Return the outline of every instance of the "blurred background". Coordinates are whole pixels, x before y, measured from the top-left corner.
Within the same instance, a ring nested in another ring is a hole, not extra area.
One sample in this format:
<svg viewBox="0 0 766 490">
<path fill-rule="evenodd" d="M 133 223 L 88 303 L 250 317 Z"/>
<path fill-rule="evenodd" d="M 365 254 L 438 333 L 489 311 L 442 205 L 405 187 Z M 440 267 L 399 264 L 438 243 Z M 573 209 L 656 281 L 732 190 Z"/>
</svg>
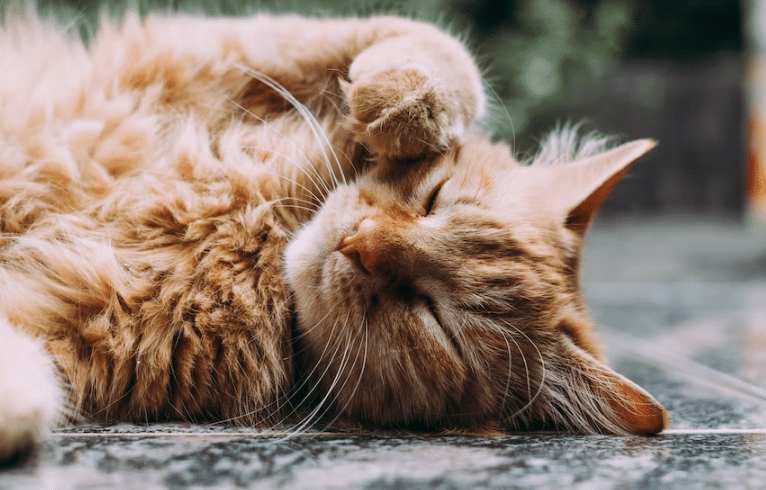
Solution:
<svg viewBox="0 0 766 490">
<path fill-rule="evenodd" d="M 582 122 L 584 131 L 592 130 L 626 139 L 651 136 L 661 142 L 657 149 L 630 172 L 602 209 L 602 215 L 649 215 L 678 213 L 739 219 L 745 208 L 746 117 L 744 16 L 747 6 L 736 0 L 378 0 L 370 2 L 354 0 L 261 0 L 255 4 L 246 0 L 137 0 L 141 12 L 152 10 L 187 10 L 216 14 L 241 14 L 262 10 L 325 15 L 338 14 L 403 13 L 438 22 L 465 36 L 484 67 L 494 100 L 494 134 L 511 142 L 521 155 L 532 153 L 539 138 L 558 124 Z M 118 13 L 128 2 L 95 0 L 38 0 L 40 9 L 95 20 L 104 7 Z"/>
</svg>

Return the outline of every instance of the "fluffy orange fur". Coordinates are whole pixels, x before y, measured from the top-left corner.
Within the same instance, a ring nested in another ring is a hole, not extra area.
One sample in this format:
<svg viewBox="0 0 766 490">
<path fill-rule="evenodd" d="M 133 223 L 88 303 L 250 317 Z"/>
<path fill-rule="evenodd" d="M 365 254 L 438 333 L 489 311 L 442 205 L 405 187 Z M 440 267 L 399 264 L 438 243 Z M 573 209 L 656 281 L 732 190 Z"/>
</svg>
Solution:
<svg viewBox="0 0 766 490">
<path fill-rule="evenodd" d="M 0 37 L 0 121 L 0 338 L 38 351 L 13 363 L 0 363 L 0 394 L 14 376 L 62 381 L 64 400 L 51 388 L 51 400 L 13 406 L 0 399 L 0 434 L 23 434 L 0 441 L 0 458 L 39 440 L 40 427 L 56 420 L 55 412 L 98 420 L 224 420 L 263 427 L 325 419 L 377 427 L 475 430 L 553 427 L 583 431 L 656 433 L 666 425 L 667 413 L 648 394 L 601 363 L 577 280 L 579 248 L 590 216 L 620 175 L 653 144 L 642 140 L 605 152 L 598 142 L 576 142 L 571 131 L 554 135 L 534 163 L 521 166 L 503 144 L 493 144 L 470 128 L 486 111 L 479 69 L 459 41 L 430 24 L 400 18 L 326 19 L 261 15 L 242 19 L 128 17 L 120 28 L 105 22 L 90 47 L 36 18 L 10 18 Z"/>
</svg>

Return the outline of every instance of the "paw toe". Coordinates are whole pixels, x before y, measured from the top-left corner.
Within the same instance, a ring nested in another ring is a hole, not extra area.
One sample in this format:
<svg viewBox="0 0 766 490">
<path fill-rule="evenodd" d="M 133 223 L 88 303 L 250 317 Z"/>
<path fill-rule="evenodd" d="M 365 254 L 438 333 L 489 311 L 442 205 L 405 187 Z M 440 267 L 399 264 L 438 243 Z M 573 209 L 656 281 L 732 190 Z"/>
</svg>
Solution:
<svg viewBox="0 0 766 490">
<path fill-rule="evenodd" d="M 431 84 L 424 71 L 414 68 L 391 70 L 379 74 L 364 83 L 357 83 L 349 87 L 349 97 L 351 128 L 362 143 L 367 145 L 374 153 L 391 157 L 401 157 L 410 158 L 445 150 L 455 136 L 450 129 L 456 125 L 450 123 L 449 109 L 436 87 Z"/>
</svg>

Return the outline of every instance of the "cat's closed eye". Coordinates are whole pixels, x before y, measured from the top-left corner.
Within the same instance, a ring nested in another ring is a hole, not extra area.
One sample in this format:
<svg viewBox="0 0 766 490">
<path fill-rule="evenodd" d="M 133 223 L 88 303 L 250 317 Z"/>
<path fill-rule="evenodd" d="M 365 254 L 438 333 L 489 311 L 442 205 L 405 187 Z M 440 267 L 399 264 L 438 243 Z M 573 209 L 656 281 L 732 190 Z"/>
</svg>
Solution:
<svg viewBox="0 0 766 490">
<path fill-rule="evenodd" d="M 438 309 L 436 302 L 430 297 L 426 296 L 424 299 L 428 310 L 431 315 L 442 328 L 443 328 Z"/>
<path fill-rule="evenodd" d="M 440 192 L 445 183 L 446 182 L 442 181 L 434 187 L 430 194 L 427 201 L 425 209 L 425 216 L 432 214 L 438 198 Z"/>
</svg>

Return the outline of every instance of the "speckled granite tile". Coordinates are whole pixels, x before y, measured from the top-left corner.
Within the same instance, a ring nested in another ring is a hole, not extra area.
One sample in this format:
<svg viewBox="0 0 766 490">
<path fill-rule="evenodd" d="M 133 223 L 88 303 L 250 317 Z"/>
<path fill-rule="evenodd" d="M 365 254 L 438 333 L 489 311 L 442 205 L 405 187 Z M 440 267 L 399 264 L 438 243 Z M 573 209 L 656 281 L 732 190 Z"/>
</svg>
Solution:
<svg viewBox="0 0 766 490">
<path fill-rule="evenodd" d="M 672 416 L 672 430 L 750 430 L 757 431 L 766 428 L 766 390 L 742 381 L 736 377 L 722 373 L 664 350 L 651 342 L 635 338 L 613 331 L 607 331 L 603 336 L 609 346 L 606 353 L 615 369 L 647 390 L 663 404 Z"/>
<path fill-rule="evenodd" d="M 228 435 L 275 436 L 281 436 L 283 432 L 227 425 L 222 423 L 196 424 L 185 422 L 168 422 L 160 424 L 145 424 L 123 423 L 110 425 L 92 424 L 82 424 L 56 429 L 56 434 L 95 434 L 107 436 L 114 435 L 142 435 L 153 436 L 166 434 L 175 435 L 192 435 L 196 436 L 207 435 Z"/>
<path fill-rule="evenodd" d="M 766 281 L 747 284 L 681 283 L 624 283 L 617 285 L 594 283 L 586 287 L 593 315 L 597 320 L 609 326 L 599 328 L 606 345 L 613 352 L 640 358 L 652 365 L 662 365 L 664 370 L 670 373 L 682 372 L 686 378 L 701 377 L 718 385 L 723 384 L 740 392 L 766 401 Z M 618 360 L 611 354 L 612 362 Z"/>
<path fill-rule="evenodd" d="M 646 387 L 675 413 L 676 425 L 702 427 L 709 422 L 718 428 L 735 426 L 740 423 L 747 427 L 766 426 L 766 417 L 761 419 L 760 407 L 766 400 L 766 248 L 763 241 L 753 240 L 738 223 L 676 218 L 632 223 L 621 221 L 594 228 L 585 256 L 583 277 L 584 287 L 594 319 L 608 326 L 603 335 L 617 369 Z M 632 374 L 614 354 L 617 350 L 623 357 L 639 359 L 666 374 L 665 379 L 680 375 L 685 381 L 679 386 L 672 378 L 656 382 L 658 375 L 642 376 L 643 368 Z M 705 381 L 707 385 L 722 389 L 727 393 L 696 387 L 695 377 Z M 747 413 L 751 416 L 724 416 L 709 420 L 707 414 Z M 721 404 L 737 406 L 734 410 L 724 410 Z"/>
<path fill-rule="evenodd" d="M 332 489 L 337 488 L 418 488 L 441 489 L 474 488 L 618 489 L 717 488 L 758 488 L 766 477 L 766 433 L 739 434 L 672 434 L 650 438 L 541 434 L 508 436 L 500 438 L 438 437 L 383 438 L 301 436 L 285 441 L 249 436 L 220 436 L 160 435 L 152 437 L 59 435 L 43 456 L 51 462 L 40 467 L 28 466 L 5 473 L 0 480 L 0 488 L 125 488 L 253 488 L 257 489 L 292 488 Z"/>
</svg>

